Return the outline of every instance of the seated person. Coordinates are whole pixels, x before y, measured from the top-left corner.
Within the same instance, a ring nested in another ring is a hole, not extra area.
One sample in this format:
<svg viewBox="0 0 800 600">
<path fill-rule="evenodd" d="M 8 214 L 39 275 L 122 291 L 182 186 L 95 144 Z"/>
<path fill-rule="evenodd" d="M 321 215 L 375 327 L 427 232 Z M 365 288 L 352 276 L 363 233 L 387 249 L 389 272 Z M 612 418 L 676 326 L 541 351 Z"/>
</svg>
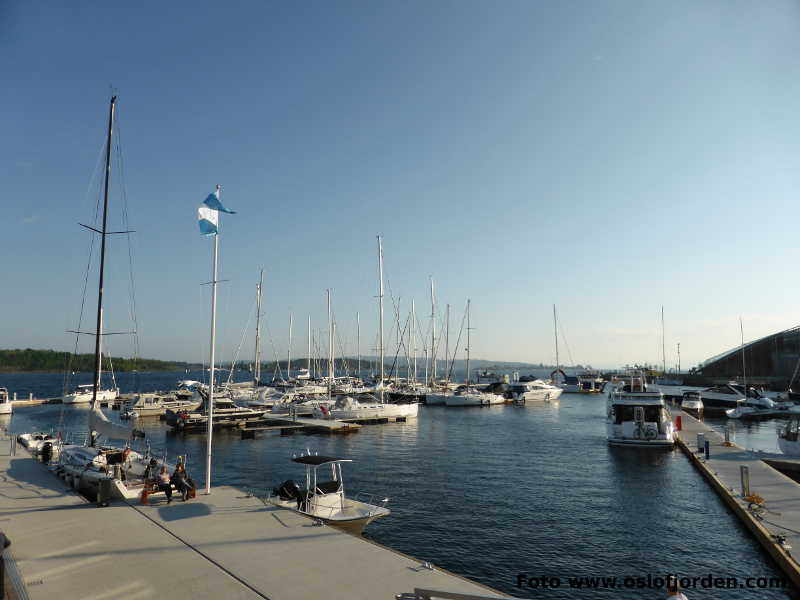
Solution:
<svg viewBox="0 0 800 600">
<path fill-rule="evenodd" d="M 159 475 L 158 480 L 159 490 L 164 492 L 167 498 L 167 502 L 171 504 L 172 494 L 172 488 L 169 474 L 167 470 L 166 466 L 162 466 Z"/>
<path fill-rule="evenodd" d="M 189 484 L 188 478 L 183 463 L 178 463 L 171 477 L 171 481 L 175 486 L 177 490 L 181 495 L 183 501 L 188 500 L 191 487 Z"/>
</svg>

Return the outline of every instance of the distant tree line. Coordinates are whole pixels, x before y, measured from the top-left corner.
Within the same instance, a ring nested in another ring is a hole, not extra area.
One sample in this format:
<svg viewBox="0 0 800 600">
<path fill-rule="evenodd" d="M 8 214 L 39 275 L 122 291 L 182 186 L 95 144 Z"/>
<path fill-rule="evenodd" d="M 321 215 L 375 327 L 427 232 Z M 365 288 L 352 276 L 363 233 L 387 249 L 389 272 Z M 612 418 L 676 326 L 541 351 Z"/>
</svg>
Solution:
<svg viewBox="0 0 800 600">
<path fill-rule="evenodd" d="M 70 353 L 51 350 L 21 349 L 12 349 L 8 350 L 0 350 L 0 371 L 7 372 L 42 371 L 53 371 L 57 372 L 67 370 L 89 372 L 94 371 L 94 354 L 82 354 L 74 355 Z M 119 372 L 134 371 L 163 371 L 182 370 L 193 365 L 184 362 L 164 361 L 152 359 L 112 357 L 110 360 L 115 371 Z M 109 363 L 108 357 L 104 357 L 103 364 L 104 370 L 108 369 Z"/>
</svg>

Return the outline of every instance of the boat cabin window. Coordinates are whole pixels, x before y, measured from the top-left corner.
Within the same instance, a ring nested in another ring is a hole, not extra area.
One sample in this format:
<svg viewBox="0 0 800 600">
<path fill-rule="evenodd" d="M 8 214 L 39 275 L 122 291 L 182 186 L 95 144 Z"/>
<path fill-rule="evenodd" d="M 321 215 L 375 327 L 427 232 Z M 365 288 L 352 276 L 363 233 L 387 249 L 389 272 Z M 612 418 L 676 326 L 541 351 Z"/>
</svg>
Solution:
<svg viewBox="0 0 800 600">
<path fill-rule="evenodd" d="M 615 405 L 616 424 L 622 424 L 623 421 L 635 421 L 635 408 L 644 408 L 644 422 L 656 422 L 660 421 L 660 416 L 661 406 L 650 406 L 640 407 L 624 405 Z"/>
</svg>

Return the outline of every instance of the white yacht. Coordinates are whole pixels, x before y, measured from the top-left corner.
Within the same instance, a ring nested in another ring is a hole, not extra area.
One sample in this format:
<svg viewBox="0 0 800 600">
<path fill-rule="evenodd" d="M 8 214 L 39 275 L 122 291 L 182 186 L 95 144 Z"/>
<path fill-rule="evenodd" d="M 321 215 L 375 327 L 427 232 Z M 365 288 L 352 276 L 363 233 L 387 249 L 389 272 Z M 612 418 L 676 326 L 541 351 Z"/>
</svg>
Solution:
<svg viewBox="0 0 800 600">
<path fill-rule="evenodd" d="M 736 382 L 730 382 L 727 384 L 714 386 L 701 391 L 704 407 L 706 412 L 713 411 L 718 413 L 737 408 L 741 405 L 762 409 L 773 409 L 775 406 L 774 401 L 762 394 L 752 387 L 748 388 L 747 396 L 745 396 L 744 387 Z"/>
<path fill-rule="evenodd" d="M 704 406 L 700 392 L 692 391 L 684 392 L 681 403 L 681 409 L 697 417 L 701 417 L 704 410 Z"/>
<path fill-rule="evenodd" d="M 7 388 L 0 388 L 0 415 L 5 414 L 11 414 L 13 411 L 13 405 L 8 392 Z"/>
<path fill-rule="evenodd" d="M 389 418 L 395 418 L 405 419 L 417 417 L 419 406 L 418 402 L 398 403 L 381 402 L 377 399 L 365 400 L 357 400 L 349 396 L 339 396 L 333 405 L 327 406 L 323 404 L 313 409 L 313 415 L 317 418 L 326 418 L 340 420 L 367 420 Z"/>
<path fill-rule="evenodd" d="M 506 403 L 507 399 L 501 394 L 481 391 L 473 387 L 467 386 L 458 390 L 444 399 L 447 406 L 483 406 L 501 404 Z"/>
<path fill-rule="evenodd" d="M 643 376 L 634 376 L 622 381 L 609 392 L 607 410 L 607 433 L 609 445 L 630 445 L 646 447 L 672 447 L 675 440 L 675 432 L 671 417 L 660 391 L 649 391 Z"/>
<path fill-rule="evenodd" d="M 62 403 L 67 404 L 89 403 L 92 401 L 94 384 L 78 385 L 73 392 L 63 396 Z M 97 400 L 100 402 L 114 401 L 119 395 L 119 389 L 114 389 L 98 389 L 97 394 Z"/>
<path fill-rule="evenodd" d="M 516 403 L 520 404 L 528 402 L 556 402 L 563 392 L 561 388 L 546 383 L 539 379 L 531 381 L 521 381 L 510 384 L 509 389 L 512 400 Z"/>
<path fill-rule="evenodd" d="M 264 415 L 265 410 L 260 409 L 240 407 L 227 397 L 215 393 L 213 401 L 213 424 L 214 428 L 232 427 L 259 419 Z M 202 430 L 207 429 L 208 419 L 208 394 L 201 394 L 201 400 L 196 410 L 191 411 L 183 409 L 174 410 L 168 409 L 165 414 L 165 420 L 169 426 L 179 431 Z"/>
<path fill-rule="evenodd" d="M 199 396 L 195 396 L 189 399 L 179 399 L 170 394 L 144 393 L 135 395 L 132 400 L 126 403 L 124 409 L 119 416 L 122 418 L 136 418 L 157 417 L 164 416 L 167 410 L 172 410 L 177 411 L 181 410 L 192 411 L 197 409 L 201 403 Z"/>
<path fill-rule="evenodd" d="M 44 432 L 33 432 L 17 435 L 17 441 L 31 453 L 34 454 L 39 454 L 46 444 L 50 444 L 51 447 L 57 444 L 57 438 L 50 433 Z"/>
<path fill-rule="evenodd" d="M 275 506 L 293 511 L 319 520 L 353 534 L 360 535 L 367 524 L 378 518 L 390 515 L 390 510 L 384 506 L 389 498 L 382 499 L 379 504 L 374 504 L 371 495 L 357 494 L 353 500 L 345 496 L 341 465 L 352 460 L 308 454 L 292 458 L 292 461 L 305 466 L 305 487 L 301 488 L 294 480 L 285 481 L 268 496 L 267 502 Z M 320 468 L 325 469 L 330 468 L 330 478 L 318 472 Z"/>
</svg>

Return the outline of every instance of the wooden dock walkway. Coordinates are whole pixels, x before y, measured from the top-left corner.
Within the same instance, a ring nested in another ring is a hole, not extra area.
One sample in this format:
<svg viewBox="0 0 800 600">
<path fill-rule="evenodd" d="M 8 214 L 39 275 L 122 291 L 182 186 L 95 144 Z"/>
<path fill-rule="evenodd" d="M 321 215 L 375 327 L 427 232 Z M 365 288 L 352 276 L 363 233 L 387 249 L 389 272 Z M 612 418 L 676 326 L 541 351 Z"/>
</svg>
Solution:
<svg viewBox="0 0 800 600">
<path fill-rule="evenodd" d="M 683 430 L 679 432 L 679 445 L 724 501 L 741 520 L 796 586 L 800 587 L 800 564 L 795 556 L 800 557 L 800 484 L 771 466 L 764 461 L 777 460 L 776 455 L 749 451 L 734 444 L 725 445 L 724 436 L 714 431 L 702 422 L 684 412 L 680 412 Z M 746 466 L 749 474 L 749 500 L 743 496 L 740 466 Z M 701 432 L 709 443 L 709 459 L 698 449 L 697 436 Z M 760 504 L 752 502 L 754 494 L 765 500 Z"/>
<path fill-rule="evenodd" d="M 282 425 L 296 426 L 298 425 L 309 431 L 324 432 L 338 432 L 347 433 L 356 431 L 360 429 L 361 425 L 333 419 L 319 419 L 307 417 L 294 417 L 289 414 L 267 413 L 257 423 L 261 422 L 273 429 Z M 245 428 L 247 430 L 258 430 L 260 424 L 253 424 Z"/>
<path fill-rule="evenodd" d="M 414 592 L 415 588 L 474 595 L 484 598 L 503 598 L 498 592 L 439 569 L 421 568 L 421 562 L 366 540 L 339 531 L 292 512 L 265 505 L 255 497 L 231 487 L 219 487 L 188 502 L 155 500 L 149 505 L 118 503 L 100 509 L 81 498 L 22 450 L 17 456 L 4 455 L 0 446 L 0 527 L 13 543 L 5 553 L 10 572 L 18 573 L 22 597 L 46 600 L 56 597 L 90 600 L 135 600 L 163 596 L 200 600 L 216 598 L 290 600 L 314 598 L 346 598 L 355 600 L 392 599 L 397 595 Z"/>
</svg>

